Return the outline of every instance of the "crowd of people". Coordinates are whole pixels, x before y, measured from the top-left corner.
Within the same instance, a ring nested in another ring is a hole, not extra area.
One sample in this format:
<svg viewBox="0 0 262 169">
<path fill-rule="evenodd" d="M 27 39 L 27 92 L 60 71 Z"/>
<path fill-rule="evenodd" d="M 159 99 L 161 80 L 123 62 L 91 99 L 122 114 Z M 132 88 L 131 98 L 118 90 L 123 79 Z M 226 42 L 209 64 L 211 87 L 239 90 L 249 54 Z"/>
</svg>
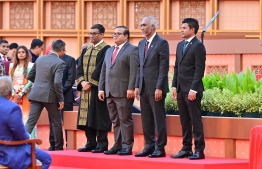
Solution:
<svg viewBox="0 0 262 169">
<path fill-rule="evenodd" d="M 25 126 L 23 132 L 32 133 L 43 108 L 47 108 L 50 125 L 50 134 L 49 138 L 50 146 L 49 151 L 63 150 L 64 142 L 62 129 L 63 111 L 69 111 L 73 110 L 74 97 L 73 84 L 80 93 L 77 128 L 84 131 L 87 139 L 86 145 L 77 151 L 82 152 L 103 153 L 107 155 L 115 154 L 122 155 L 132 155 L 132 150 L 134 143 L 134 128 L 132 116 L 132 107 L 135 99 L 140 100 L 142 124 L 145 143 L 143 151 L 136 153 L 135 157 L 148 157 L 153 158 L 166 156 L 165 147 L 167 143 L 167 130 L 166 125 L 165 102 L 166 95 L 169 91 L 168 81 L 169 59 L 169 43 L 156 32 L 157 22 L 154 17 L 148 16 L 141 21 L 141 30 L 145 38 L 136 46 L 129 42 L 130 32 L 126 26 L 117 26 L 112 34 L 114 45 L 110 46 L 103 40 L 105 29 L 102 24 L 94 24 L 90 29 L 90 45 L 85 44 L 79 57 L 76 61 L 73 57 L 66 54 L 66 43 L 59 39 L 54 41 L 47 47 L 46 56 L 38 57 L 44 49 L 44 43 L 39 39 L 34 39 L 29 50 L 24 46 L 20 46 L 14 43 L 9 45 L 7 40 L 0 40 L 0 76 L 9 75 L 12 81 L 12 88 L 10 95 L 5 95 L 0 92 L 0 106 L 4 97 L 9 100 L 11 106 L 20 105 L 22 112 L 21 120 Z M 199 27 L 198 21 L 193 18 L 185 18 L 182 22 L 181 35 L 184 40 L 177 44 L 175 66 L 171 92 L 172 98 L 177 101 L 179 110 L 182 129 L 183 145 L 181 149 L 177 154 L 171 155 L 172 158 L 182 158 L 186 157 L 192 160 L 205 158 L 204 151 L 205 145 L 201 112 L 201 99 L 204 91 L 202 80 L 204 73 L 206 56 L 205 47 L 196 37 Z M 114 132 L 114 146 L 108 149 L 108 133 L 113 126 Z M 10 140 L 18 140 L 22 138 L 14 136 L 3 137 L 0 131 L 0 138 Z M 192 150 L 192 135 L 194 139 L 194 154 Z M 2 77 L 1 80 L 10 82 Z M 21 139 L 27 139 L 27 135 Z"/>
</svg>

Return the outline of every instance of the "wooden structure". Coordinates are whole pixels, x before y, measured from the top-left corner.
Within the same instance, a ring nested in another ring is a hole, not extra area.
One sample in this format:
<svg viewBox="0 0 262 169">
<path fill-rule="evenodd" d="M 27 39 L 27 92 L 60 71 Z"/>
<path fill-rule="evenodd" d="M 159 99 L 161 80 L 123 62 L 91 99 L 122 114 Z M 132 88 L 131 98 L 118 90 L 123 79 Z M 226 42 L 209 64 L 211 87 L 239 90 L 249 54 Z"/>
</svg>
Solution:
<svg viewBox="0 0 262 169">
<path fill-rule="evenodd" d="M 39 139 L 28 139 L 28 140 L 12 141 L 0 140 L 0 144 L 6 145 L 9 146 L 19 145 L 26 144 L 30 144 L 31 146 L 31 155 L 32 163 L 30 167 L 28 168 L 31 169 L 42 169 L 42 163 L 37 160 L 36 159 L 36 154 L 35 147 L 36 149 L 36 144 L 38 144 L 38 145 L 42 143 L 43 142 Z M 0 164 L 0 169 L 7 169 L 9 168 Z"/>
</svg>

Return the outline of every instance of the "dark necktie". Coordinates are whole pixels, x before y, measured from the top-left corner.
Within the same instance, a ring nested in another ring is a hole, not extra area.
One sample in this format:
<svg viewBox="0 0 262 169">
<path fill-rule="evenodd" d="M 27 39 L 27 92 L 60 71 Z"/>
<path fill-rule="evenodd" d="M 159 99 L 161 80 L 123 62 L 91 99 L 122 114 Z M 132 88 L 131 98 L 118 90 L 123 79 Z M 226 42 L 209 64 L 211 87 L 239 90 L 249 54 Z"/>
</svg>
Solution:
<svg viewBox="0 0 262 169">
<path fill-rule="evenodd" d="M 117 53 L 119 48 L 120 47 L 116 46 L 111 59 L 111 66 L 113 64 L 117 55 Z"/>
<path fill-rule="evenodd" d="M 146 44 L 144 52 L 144 57 L 146 57 L 148 50 L 149 41 L 147 41 Z"/>
<path fill-rule="evenodd" d="M 188 41 L 184 41 L 183 50 L 183 55 L 184 53 L 186 48 L 188 43 L 190 43 Z"/>
</svg>

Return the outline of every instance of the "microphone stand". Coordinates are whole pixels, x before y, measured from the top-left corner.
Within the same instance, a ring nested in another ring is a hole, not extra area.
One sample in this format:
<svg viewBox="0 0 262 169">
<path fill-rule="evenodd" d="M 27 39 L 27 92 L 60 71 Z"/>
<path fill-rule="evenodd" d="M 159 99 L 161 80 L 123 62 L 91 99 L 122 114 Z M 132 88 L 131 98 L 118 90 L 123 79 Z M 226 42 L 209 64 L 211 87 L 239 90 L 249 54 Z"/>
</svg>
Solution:
<svg viewBox="0 0 262 169">
<path fill-rule="evenodd" d="M 218 11 L 212 18 L 208 23 L 203 30 L 201 34 L 201 40 L 203 44 L 204 38 L 204 34 L 208 28 L 216 18 L 219 14 L 221 11 Z"/>
</svg>

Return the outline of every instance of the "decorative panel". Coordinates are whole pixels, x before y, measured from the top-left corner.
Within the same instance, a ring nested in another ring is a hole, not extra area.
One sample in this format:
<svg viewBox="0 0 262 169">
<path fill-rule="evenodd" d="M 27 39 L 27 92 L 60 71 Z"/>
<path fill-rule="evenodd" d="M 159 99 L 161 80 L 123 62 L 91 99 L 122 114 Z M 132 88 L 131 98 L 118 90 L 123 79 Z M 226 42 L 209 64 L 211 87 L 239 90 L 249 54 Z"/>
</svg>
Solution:
<svg viewBox="0 0 262 169">
<path fill-rule="evenodd" d="M 93 12 L 92 14 L 93 24 L 99 23 L 97 24 L 101 24 L 107 29 L 115 29 L 117 25 L 117 2 L 93 2 L 93 6 L 92 4 L 93 10 L 92 8 Z"/>
<path fill-rule="evenodd" d="M 10 29 L 33 29 L 34 25 L 34 6 L 33 2 L 10 2 Z"/>
<path fill-rule="evenodd" d="M 262 70 L 261 72 L 262 66 L 260 65 L 251 65 L 251 70 L 252 72 L 255 71 L 255 74 L 262 74 Z"/>
<path fill-rule="evenodd" d="M 76 21 L 75 14 L 76 11 L 75 2 L 52 2 L 51 5 L 51 28 L 54 29 L 75 29 L 75 19 Z"/>
<path fill-rule="evenodd" d="M 143 18 L 147 16 L 154 16 L 157 21 L 159 25 L 160 21 L 160 2 L 135 2 L 135 20 L 134 25 L 135 23 L 135 29 L 140 29 L 140 25 Z"/>
<path fill-rule="evenodd" d="M 199 28 L 202 29 L 205 27 L 206 21 L 206 1 L 181 1 L 180 4 L 180 23 L 182 23 L 182 20 L 185 18 L 194 18 L 198 20 L 199 24 Z"/>
<path fill-rule="evenodd" d="M 219 8 L 222 12 L 219 15 L 219 29 L 222 30 L 259 30 L 260 28 L 260 24 L 259 19 L 261 14 L 260 13 L 260 3 L 262 3 L 258 0 L 257 1 L 253 0 L 247 1 L 249 0 L 241 1 L 227 1 L 223 0 L 225 1 L 219 1 Z"/>
<path fill-rule="evenodd" d="M 222 76 L 224 73 L 228 73 L 228 66 L 226 65 L 213 65 L 211 66 L 206 66 L 206 73 L 209 74 L 216 73 L 220 73 Z"/>
</svg>

